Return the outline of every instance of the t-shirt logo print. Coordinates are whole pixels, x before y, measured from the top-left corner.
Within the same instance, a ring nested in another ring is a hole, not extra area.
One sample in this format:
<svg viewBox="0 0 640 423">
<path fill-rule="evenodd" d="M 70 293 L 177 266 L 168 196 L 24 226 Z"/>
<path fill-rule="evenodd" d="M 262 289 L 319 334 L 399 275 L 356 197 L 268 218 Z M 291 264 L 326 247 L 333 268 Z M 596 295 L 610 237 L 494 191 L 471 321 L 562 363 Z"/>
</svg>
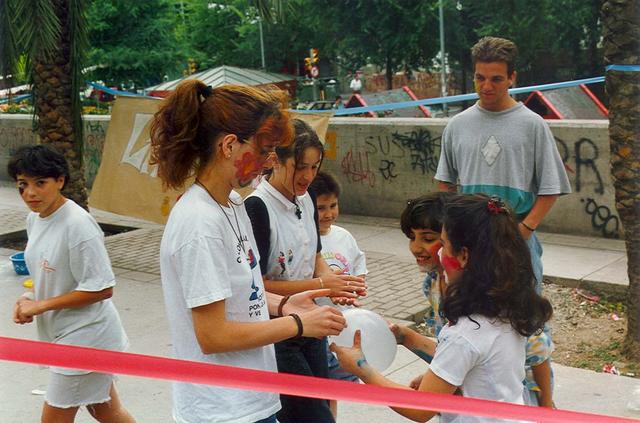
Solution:
<svg viewBox="0 0 640 423">
<path fill-rule="evenodd" d="M 258 294 L 259 290 L 259 287 L 255 285 L 255 280 L 256 279 L 252 278 L 252 283 L 251 288 L 253 291 L 250 295 L 250 296 L 249 300 L 252 301 L 258 300 L 259 298 Z"/>
<path fill-rule="evenodd" d="M 284 253 L 281 250 L 279 253 L 278 259 L 277 259 L 279 264 L 281 268 L 280 276 L 282 276 L 286 270 L 285 257 Z"/>
<path fill-rule="evenodd" d="M 50 266 L 50 265 L 47 259 L 43 260 L 41 264 L 41 268 L 46 272 L 55 272 L 56 269 Z"/>
<path fill-rule="evenodd" d="M 496 138 L 492 134 L 489 138 L 481 150 L 482 155 L 484 156 L 485 160 L 489 166 L 492 166 L 502 149 Z"/>
</svg>

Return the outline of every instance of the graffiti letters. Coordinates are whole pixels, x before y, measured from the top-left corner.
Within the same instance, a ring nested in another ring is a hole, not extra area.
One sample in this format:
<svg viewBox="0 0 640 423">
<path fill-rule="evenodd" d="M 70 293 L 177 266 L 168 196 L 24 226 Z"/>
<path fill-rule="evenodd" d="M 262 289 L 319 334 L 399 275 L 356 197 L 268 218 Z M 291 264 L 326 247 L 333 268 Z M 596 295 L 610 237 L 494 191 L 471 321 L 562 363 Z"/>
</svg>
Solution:
<svg viewBox="0 0 640 423">
<path fill-rule="evenodd" d="M 371 188 L 375 185 L 375 174 L 370 169 L 368 152 L 354 152 L 350 149 L 344 156 L 341 163 L 343 173 L 351 182 L 360 183 L 367 182 Z"/>
<path fill-rule="evenodd" d="M 581 192 L 581 179 L 583 168 L 591 169 L 597 180 L 597 184 L 594 190 L 598 194 L 604 194 L 604 187 L 602 178 L 594 161 L 599 157 L 599 152 L 597 146 L 590 139 L 582 138 L 575 143 L 576 180 L 576 191 Z"/>
<path fill-rule="evenodd" d="M 581 199 L 581 202 L 585 203 L 585 212 L 591 216 L 591 223 L 594 229 L 601 231 L 602 235 L 607 238 L 619 238 L 619 227 L 620 225 L 618 216 L 612 213 L 608 206 L 600 205 L 592 198 Z"/>
<path fill-rule="evenodd" d="M 397 177 L 398 175 L 393 173 L 393 169 L 395 168 L 395 162 L 388 160 L 385 159 L 381 160 L 379 169 L 380 173 L 384 179 L 388 181 L 392 179 Z"/>
<path fill-rule="evenodd" d="M 421 128 L 404 135 L 395 131 L 392 135 L 392 139 L 395 144 L 400 145 L 404 148 L 408 149 L 410 153 L 411 163 L 412 170 L 419 170 L 423 175 L 429 172 L 435 173 L 439 159 L 440 137 L 433 138 L 429 130 Z"/>
</svg>

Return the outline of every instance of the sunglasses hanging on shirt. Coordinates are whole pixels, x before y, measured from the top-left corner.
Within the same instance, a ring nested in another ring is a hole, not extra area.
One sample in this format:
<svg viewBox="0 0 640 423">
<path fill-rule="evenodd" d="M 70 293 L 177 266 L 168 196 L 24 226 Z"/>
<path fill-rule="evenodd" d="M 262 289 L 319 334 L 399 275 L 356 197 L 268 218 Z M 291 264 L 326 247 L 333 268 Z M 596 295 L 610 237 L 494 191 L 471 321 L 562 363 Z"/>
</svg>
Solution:
<svg viewBox="0 0 640 423">
<path fill-rule="evenodd" d="M 300 221 L 302 218 L 302 212 L 297 202 L 295 196 L 293 202 L 293 203 L 295 206 L 295 214 Z"/>
</svg>

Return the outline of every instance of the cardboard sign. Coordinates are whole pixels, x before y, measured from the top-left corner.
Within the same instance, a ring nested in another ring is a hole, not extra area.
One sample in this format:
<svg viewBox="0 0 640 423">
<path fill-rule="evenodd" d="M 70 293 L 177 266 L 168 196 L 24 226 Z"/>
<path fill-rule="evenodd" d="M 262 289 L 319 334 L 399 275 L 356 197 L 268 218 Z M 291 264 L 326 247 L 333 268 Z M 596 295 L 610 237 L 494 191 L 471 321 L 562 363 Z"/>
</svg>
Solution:
<svg viewBox="0 0 640 423">
<path fill-rule="evenodd" d="M 149 166 L 150 150 L 149 129 L 153 116 L 161 102 L 157 100 L 131 97 L 118 97 L 115 102 L 107 132 L 100 167 L 91 191 L 89 202 L 91 207 L 127 216 L 139 218 L 158 223 L 165 223 L 173 206 L 183 191 L 164 190 L 160 179 L 157 175 L 157 166 Z M 323 142 L 329 123 L 330 114 L 299 114 L 292 112 L 292 117 L 299 118 L 310 124 L 316 131 Z M 241 190 L 241 195 L 247 195 L 251 191 Z M 189 186 L 191 182 L 186 182 L 185 187 Z"/>
</svg>

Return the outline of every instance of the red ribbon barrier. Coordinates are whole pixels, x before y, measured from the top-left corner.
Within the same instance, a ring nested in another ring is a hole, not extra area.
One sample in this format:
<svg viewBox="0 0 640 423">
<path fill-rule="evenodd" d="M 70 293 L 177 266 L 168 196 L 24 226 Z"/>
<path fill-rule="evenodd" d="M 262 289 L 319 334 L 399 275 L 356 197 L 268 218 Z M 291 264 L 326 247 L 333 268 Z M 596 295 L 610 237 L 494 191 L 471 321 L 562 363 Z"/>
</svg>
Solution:
<svg viewBox="0 0 640 423">
<path fill-rule="evenodd" d="M 257 391 L 277 392 L 285 394 L 317 398 L 341 400 L 388 406 L 439 411 L 443 412 L 517 420 L 548 422 L 617 423 L 621 422 L 638 423 L 635 419 L 536 407 L 456 396 L 389 388 L 304 376 L 247 369 L 153 356 L 104 350 L 5 337 L 0 337 L 0 360 L 19 362 L 168 380 L 228 387 Z"/>
</svg>

